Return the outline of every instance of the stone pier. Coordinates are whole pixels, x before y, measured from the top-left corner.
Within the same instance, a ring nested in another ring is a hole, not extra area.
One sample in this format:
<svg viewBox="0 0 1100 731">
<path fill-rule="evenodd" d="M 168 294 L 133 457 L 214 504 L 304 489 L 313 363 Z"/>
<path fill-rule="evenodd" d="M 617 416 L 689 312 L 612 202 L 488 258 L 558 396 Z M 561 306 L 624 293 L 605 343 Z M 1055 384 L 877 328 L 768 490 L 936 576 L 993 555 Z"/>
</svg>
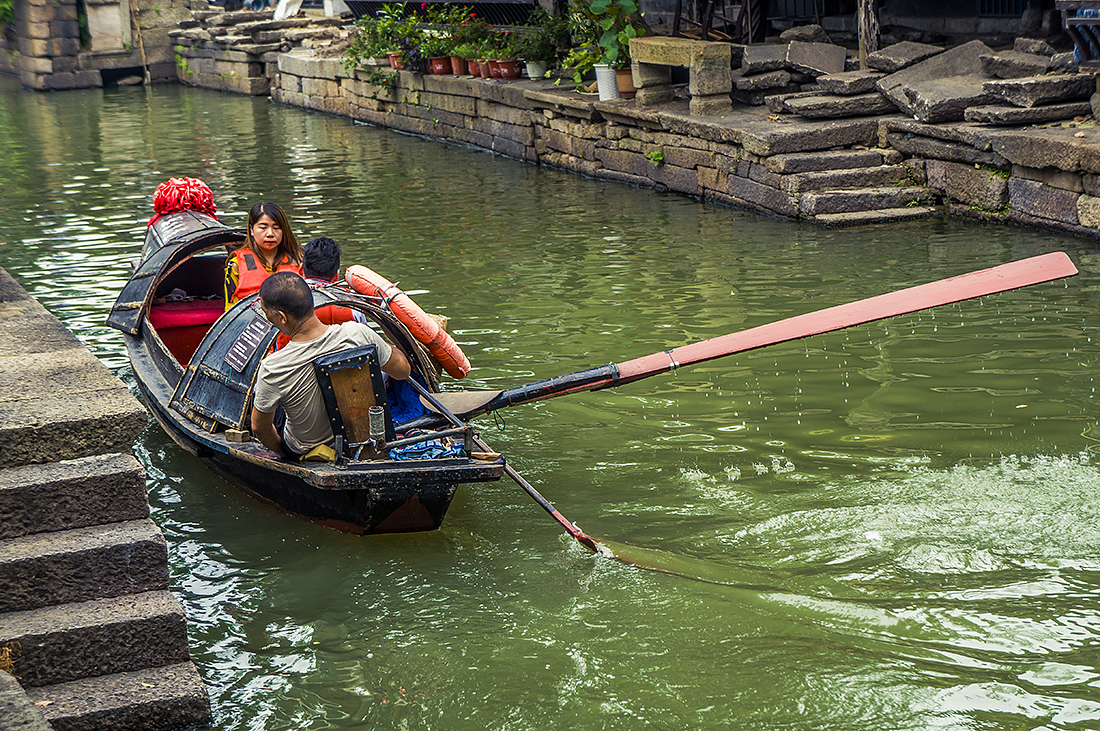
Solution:
<svg viewBox="0 0 1100 731">
<path fill-rule="evenodd" d="M 0 681 L 0 728 L 106 731 L 122 729 L 177 729 L 211 723 L 209 697 L 189 656 L 183 608 L 169 591 L 166 543 L 149 515 L 144 472 L 130 451 L 147 422 L 145 410 L 129 391 L 59 322 L 0 269 L 0 318 L 6 324 L 0 339 L 0 494 L 0 646 Z"/>
</svg>

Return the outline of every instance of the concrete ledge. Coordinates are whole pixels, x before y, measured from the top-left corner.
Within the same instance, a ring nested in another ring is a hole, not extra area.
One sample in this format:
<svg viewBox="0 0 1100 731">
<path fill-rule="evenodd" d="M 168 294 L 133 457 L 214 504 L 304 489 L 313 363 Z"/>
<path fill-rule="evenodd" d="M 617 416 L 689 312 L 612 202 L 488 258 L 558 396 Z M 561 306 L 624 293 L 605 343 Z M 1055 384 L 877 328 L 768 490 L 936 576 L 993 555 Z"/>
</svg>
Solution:
<svg viewBox="0 0 1100 731">
<path fill-rule="evenodd" d="M 26 695 L 32 703 L 49 701 L 43 708 L 45 717 L 55 731 L 97 731 L 101 729 L 175 729 L 192 726 L 197 719 L 210 718 L 210 706 L 205 688 L 193 664 L 188 662 L 179 664 L 80 680 L 56 685 L 30 689 Z"/>
<path fill-rule="evenodd" d="M 146 518 L 149 514 L 145 485 L 145 472 L 131 454 L 109 454 L 47 464 L 16 467 L 0 470 L 0 540 L 37 532 L 55 531 Z"/>
<path fill-rule="evenodd" d="M 148 519 L 105 525 L 99 525 L 51 533 L 41 533 L 0 542 L 0 584 L 6 587 L 0 598 L 0 612 L 12 612 L 169 588 L 165 541 L 157 526 Z"/>
<path fill-rule="evenodd" d="M 183 610 L 178 601 L 166 590 L 0 615 L 0 644 L 19 643 L 22 654 L 14 667 L 23 687 L 35 687 L 79 680 L 85 678 L 189 661 Z"/>
<path fill-rule="evenodd" d="M 32 298 L 4 271 L 0 269 L 0 320 L 4 320 L 7 330 L 3 339 L 4 368 L 0 370 L 0 442 L 5 446 L 0 452 L 0 467 L 56 461 L 112 452 L 129 452 L 134 441 L 145 427 L 147 419 L 144 409 L 120 381 L 81 344 L 63 325 Z M 77 403 L 83 404 L 79 411 L 73 406 Z"/>
</svg>

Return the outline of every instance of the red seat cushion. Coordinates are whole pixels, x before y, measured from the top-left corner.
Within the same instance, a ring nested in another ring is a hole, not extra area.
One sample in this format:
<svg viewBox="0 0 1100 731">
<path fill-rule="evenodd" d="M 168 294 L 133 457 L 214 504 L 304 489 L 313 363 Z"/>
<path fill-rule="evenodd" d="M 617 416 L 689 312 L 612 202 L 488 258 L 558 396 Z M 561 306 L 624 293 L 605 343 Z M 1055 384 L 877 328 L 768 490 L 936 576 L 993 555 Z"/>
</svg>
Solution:
<svg viewBox="0 0 1100 731">
<path fill-rule="evenodd" d="M 214 323 L 224 312 L 224 302 L 220 300 L 201 300 L 203 301 L 173 302 L 153 305 L 149 312 L 149 318 L 153 327 L 158 330 L 169 328 L 210 325 Z"/>
</svg>

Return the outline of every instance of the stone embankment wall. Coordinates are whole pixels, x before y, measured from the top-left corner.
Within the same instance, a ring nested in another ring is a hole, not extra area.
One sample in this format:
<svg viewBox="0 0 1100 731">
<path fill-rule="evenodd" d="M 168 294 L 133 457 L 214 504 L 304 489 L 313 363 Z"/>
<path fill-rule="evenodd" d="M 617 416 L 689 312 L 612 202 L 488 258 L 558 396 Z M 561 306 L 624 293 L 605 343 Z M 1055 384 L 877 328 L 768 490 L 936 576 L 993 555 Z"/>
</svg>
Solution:
<svg viewBox="0 0 1100 731">
<path fill-rule="evenodd" d="M 540 81 L 501 81 L 395 72 L 393 88 L 377 83 L 392 72 L 359 68 L 347 74 L 339 61 L 300 51 L 279 55 L 271 89 L 273 100 L 427 137 L 459 141 L 527 161 L 633 185 L 680 192 L 731 205 L 836 226 L 910 219 L 938 213 L 944 204 L 952 215 L 1008 222 L 1100 238 L 1100 129 L 1071 122 L 1015 128 L 968 122 L 926 124 L 898 114 L 839 119 L 775 118 L 766 107 L 733 108 L 728 114 L 709 118 L 690 115 L 687 100 L 643 108 L 630 101 L 603 101 Z"/>
<path fill-rule="evenodd" d="M 144 409 L 129 392 L 63 325 L 25 292 L 7 273 L 0 269 L 0 317 L 6 325 L 0 337 L 0 524 L 0 669 L 0 673 L 0 728 L 74 729 L 97 731 L 138 728 L 174 729 L 211 723 L 208 695 L 189 656 L 184 612 L 169 590 L 165 539 L 150 518 L 143 470 L 131 453 L 133 442 L 148 423 Z"/>
<path fill-rule="evenodd" d="M 190 0 L 87 0 L 14 0 L 14 44 L 0 39 L 0 72 L 18 75 L 24 87 L 42 91 L 104 86 L 105 76 L 117 81 L 120 74 L 142 75 L 141 68 L 147 64 L 152 81 L 175 81 L 173 51 L 167 33 L 191 17 Z"/>
</svg>

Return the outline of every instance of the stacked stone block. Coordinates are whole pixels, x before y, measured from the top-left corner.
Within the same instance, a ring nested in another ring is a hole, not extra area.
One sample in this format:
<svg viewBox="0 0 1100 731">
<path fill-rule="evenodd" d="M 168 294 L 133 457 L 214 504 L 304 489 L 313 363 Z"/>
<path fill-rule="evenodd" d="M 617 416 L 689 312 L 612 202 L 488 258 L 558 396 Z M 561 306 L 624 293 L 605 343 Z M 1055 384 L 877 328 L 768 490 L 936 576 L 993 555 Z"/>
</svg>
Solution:
<svg viewBox="0 0 1100 731">
<path fill-rule="evenodd" d="M 53 90 L 96 87 L 102 83 L 99 71 L 79 68 L 78 56 L 81 50 L 76 0 L 23 0 L 14 6 L 18 56 L 14 64 L 25 87 L 37 90 Z"/>
<path fill-rule="evenodd" d="M 196 11 L 175 30 L 168 34 L 176 42 L 175 55 L 177 75 L 181 82 L 201 87 L 255 96 L 274 94 L 272 82 L 278 72 L 280 54 L 296 49 L 323 49 L 348 37 L 350 31 L 343 26 L 351 22 L 338 17 L 297 17 L 276 21 L 272 19 L 272 10 L 257 12 L 232 12 Z M 333 74 L 318 78 L 317 89 L 302 91 L 301 84 L 286 91 L 311 99 L 315 97 L 326 98 L 330 90 L 323 81 L 335 81 Z M 347 111 L 298 104 L 346 115 Z M 339 58 L 327 59 L 339 67 Z"/>
</svg>

